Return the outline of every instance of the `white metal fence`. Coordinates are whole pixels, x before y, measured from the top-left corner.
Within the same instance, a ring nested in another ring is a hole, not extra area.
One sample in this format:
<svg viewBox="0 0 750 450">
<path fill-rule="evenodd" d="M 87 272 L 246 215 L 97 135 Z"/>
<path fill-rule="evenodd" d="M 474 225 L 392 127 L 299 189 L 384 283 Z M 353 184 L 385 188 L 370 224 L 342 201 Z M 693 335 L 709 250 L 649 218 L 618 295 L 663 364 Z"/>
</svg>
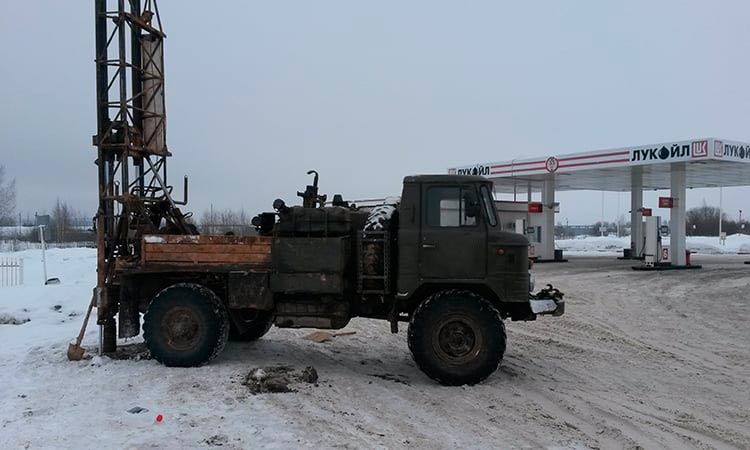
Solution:
<svg viewBox="0 0 750 450">
<path fill-rule="evenodd" d="M 24 267 L 22 258 L 6 257 L 0 257 L 0 287 L 16 286 L 23 284 L 23 271 Z"/>
<path fill-rule="evenodd" d="M 4 240 L 0 239 L 0 252 L 14 252 L 26 250 L 37 250 L 41 249 L 41 242 L 33 242 L 14 240 Z M 82 242 L 74 242 L 54 243 L 46 242 L 46 249 L 63 248 L 96 248 L 96 243 L 92 241 L 86 241 Z"/>
</svg>

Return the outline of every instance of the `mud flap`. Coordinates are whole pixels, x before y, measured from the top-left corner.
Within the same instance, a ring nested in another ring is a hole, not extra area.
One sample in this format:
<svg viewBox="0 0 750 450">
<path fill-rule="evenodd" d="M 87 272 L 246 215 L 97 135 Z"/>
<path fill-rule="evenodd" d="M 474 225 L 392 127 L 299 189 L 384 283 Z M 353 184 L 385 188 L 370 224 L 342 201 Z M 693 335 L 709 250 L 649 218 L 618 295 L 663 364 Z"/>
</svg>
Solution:
<svg viewBox="0 0 750 450">
<path fill-rule="evenodd" d="M 128 338 L 136 336 L 140 334 L 140 314 L 137 301 L 133 298 L 132 293 L 125 288 L 121 286 L 120 297 L 120 301 L 118 305 L 118 338 Z"/>
</svg>

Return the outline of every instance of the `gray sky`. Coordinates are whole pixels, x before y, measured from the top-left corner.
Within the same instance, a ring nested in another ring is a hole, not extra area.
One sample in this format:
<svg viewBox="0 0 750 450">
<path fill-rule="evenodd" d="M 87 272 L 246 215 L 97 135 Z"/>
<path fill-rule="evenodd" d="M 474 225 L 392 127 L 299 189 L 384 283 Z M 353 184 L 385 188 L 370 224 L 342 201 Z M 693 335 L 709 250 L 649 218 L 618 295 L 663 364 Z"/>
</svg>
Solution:
<svg viewBox="0 0 750 450">
<path fill-rule="evenodd" d="M 166 35 L 168 138 L 172 180 L 191 175 L 191 209 L 199 214 L 213 202 L 215 208 L 242 207 L 253 213 L 269 209 L 275 197 L 294 202 L 294 193 L 308 181 L 305 170 L 320 170 L 323 193 L 344 192 L 346 199 L 399 193 L 402 176 L 417 173 L 442 173 L 449 166 L 711 136 L 750 141 L 750 92 L 747 88 L 750 48 L 750 3 L 743 1 L 540 1 L 534 2 L 352 1 L 230 1 L 214 2 L 160 0 Z M 21 212 L 49 210 L 57 196 L 92 214 L 96 203 L 96 174 L 91 136 L 95 130 L 93 1 L 41 1 L 6 2 L 0 23 L 0 161 L 17 180 Z M 601 196 L 597 193 L 560 193 L 562 222 L 588 223 L 601 218 Z M 724 190 L 724 207 L 736 218 L 738 208 L 750 212 L 749 187 Z M 688 204 L 719 203 L 716 190 L 690 190 Z M 618 194 L 606 194 L 605 219 L 615 220 Z M 630 196 L 621 194 L 619 211 L 627 214 Z"/>
</svg>

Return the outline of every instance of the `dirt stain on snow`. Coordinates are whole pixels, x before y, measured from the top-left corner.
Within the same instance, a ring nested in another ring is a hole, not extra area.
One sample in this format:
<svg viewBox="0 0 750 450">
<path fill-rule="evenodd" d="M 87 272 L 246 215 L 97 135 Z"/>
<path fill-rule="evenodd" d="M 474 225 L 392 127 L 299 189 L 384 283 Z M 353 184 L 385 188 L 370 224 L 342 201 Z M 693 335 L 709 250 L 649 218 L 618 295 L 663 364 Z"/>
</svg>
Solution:
<svg viewBox="0 0 750 450">
<path fill-rule="evenodd" d="M 244 379 L 241 384 L 247 386 L 253 394 L 270 393 L 280 393 L 297 392 L 292 386 L 301 383 L 317 384 L 318 380 L 318 374 L 314 367 L 308 366 L 301 370 L 297 370 L 290 366 L 279 365 L 252 369 Z"/>
<path fill-rule="evenodd" d="M 407 377 L 402 375 L 387 373 L 381 374 L 369 374 L 370 376 L 380 378 L 384 380 L 391 381 L 396 383 L 403 384 L 408 386 L 411 385 L 410 379 Z"/>
<path fill-rule="evenodd" d="M 18 318 L 5 313 L 1 313 L 0 316 L 0 325 L 21 325 L 30 321 L 30 318 Z"/>
<path fill-rule="evenodd" d="M 119 360 L 133 360 L 137 361 L 142 360 L 148 360 L 152 359 L 149 351 L 147 348 L 145 343 L 136 343 L 132 344 L 127 344 L 118 346 L 116 351 L 105 355 L 112 359 Z"/>
<path fill-rule="evenodd" d="M 214 447 L 223 446 L 229 444 L 229 439 L 227 435 L 222 434 L 218 434 L 209 437 L 202 442 L 209 446 Z"/>
</svg>

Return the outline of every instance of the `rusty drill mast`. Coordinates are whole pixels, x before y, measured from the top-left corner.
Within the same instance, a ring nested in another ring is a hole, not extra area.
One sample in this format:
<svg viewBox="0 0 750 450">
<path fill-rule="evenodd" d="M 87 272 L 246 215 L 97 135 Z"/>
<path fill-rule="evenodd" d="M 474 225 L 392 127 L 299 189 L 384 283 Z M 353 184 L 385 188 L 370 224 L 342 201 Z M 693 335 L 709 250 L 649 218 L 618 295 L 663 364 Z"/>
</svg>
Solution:
<svg viewBox="0 0 750 450">
<path fill-rule="evenodd" d="M 121 311 L 125 304 L 118 302 L 122 294 L 116 269 L 140 258 L 140 237 L 146 233 L 195 234 L 196 230 L 177 206 L 187 203 L 187 177 L 184 181 L 184 201 L 175 201 L 172 196 L 172 187 L 167 184 L 167 159 L 170 155 L 166 143 L 166 118 L 164 92 L 163 44 L 165 37 L 156 0 L 95 0 L 97 133 L 92 140 L 98 151 L 96 163 L 98 167 L 99 204 L 95 222 L 98 250 L 96 300 L 100 330 L 100 351 L 111 352 L 116 348 L 115 314 L 138 314 L 138 311 Z M 121 337 L 137 334 L 137 330 L 125 330 L 120 327 Z"/>
</svg>

